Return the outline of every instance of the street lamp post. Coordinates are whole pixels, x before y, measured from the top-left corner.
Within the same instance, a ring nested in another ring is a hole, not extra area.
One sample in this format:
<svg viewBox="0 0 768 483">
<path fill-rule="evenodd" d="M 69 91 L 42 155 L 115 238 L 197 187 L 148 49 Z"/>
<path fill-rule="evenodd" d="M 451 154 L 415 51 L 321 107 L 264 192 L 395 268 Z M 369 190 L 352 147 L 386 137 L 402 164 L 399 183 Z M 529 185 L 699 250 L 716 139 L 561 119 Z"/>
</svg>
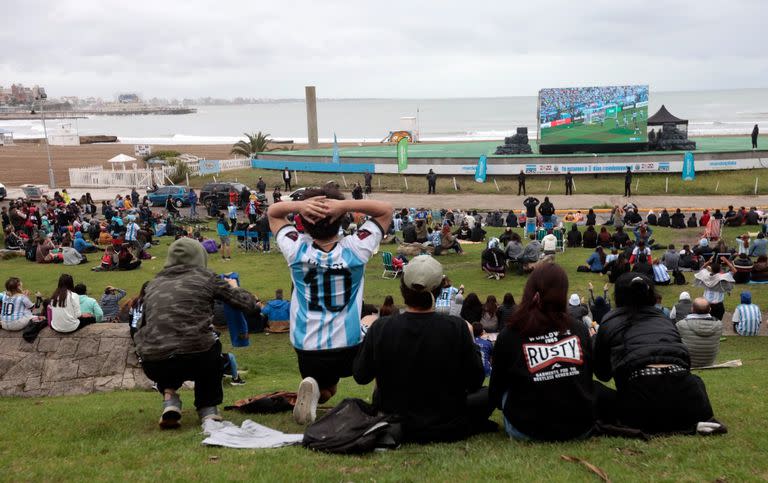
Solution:
<svg viewBox="0 0 768 483">
<path fill-rule="evenodd" d="M 41 117 L 41 121 L 43 126 L 45 139 L 45 143 L 47 155 L 48 163 L 49 187 L 52 189 L 56 188 L 55 181 L 54 172 L 52 166 L 52 161 L 49 143 L 48 140 L 47 131 L 44 114 L 44 102 L 47 97 L 46 93 L 41 93 L 38 97 L 40 107 Z"/>
</svg>

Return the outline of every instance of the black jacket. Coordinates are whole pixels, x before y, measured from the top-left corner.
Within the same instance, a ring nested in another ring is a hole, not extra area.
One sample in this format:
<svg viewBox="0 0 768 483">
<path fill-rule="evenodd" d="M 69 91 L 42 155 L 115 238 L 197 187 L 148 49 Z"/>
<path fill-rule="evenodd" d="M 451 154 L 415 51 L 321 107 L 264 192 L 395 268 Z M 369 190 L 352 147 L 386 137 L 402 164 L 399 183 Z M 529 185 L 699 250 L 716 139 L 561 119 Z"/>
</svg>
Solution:
<svg viewBox="0 0 768 483">
<path fill-rule="evenodd" d="M 596 225 L 596 214 L 594 213 L 587 213 L 586 218 L 586 225 L 588 226 L 592 225 Z"/>
<path fill-rule="evenodd" d="M 486 231 L 481 227 L 479 222 L 477 222 L 471 232 L 471 236 L 470 240 L 474 242 L 478 242 L 482 241 L 485 237 Z"/>
<path fill-rule="evenodd" d="M 582 239 L 582 244 L 584 248 L 596 248 L 597 244 L 598 237 L 598 233 L 593 230 L 588 230 L 584 232 Z"/>
<path fill-rule="evenodd" d="M 660 215 L 658 219 L 658 226 L 663 227 L 669 227 L 671 224 L 670 215 L 665 209 Z"/>
<path fill-rule="evenodd" d="M 568 330 L 561 332 L 553 331 L 542 335 L 524 336 L 515 329 L 506 328 L 499 334 L 494 348 L 492 360 L 493 366 L 489 387 L 489 397 L 495 406 L 502 409 L 505 416 L 516 429 L 533 438 L 543 440 L 565 440 L 580 436 L 591 429 L 594 421 L 591 341 L 584 323 L 568 319 Z M 506 402 L 501 404 L 506 392 Z"/>
<path fill-rule="evenodd" d="M 602 323 L 595 339 L 594 356 L 594 372 L 598 379 L 607 381 L 614 377 L 620 385 L 634 371 L 645 367 L 650 364 L 674 364 L 689 368 L 690 364 L 688 350 L 682 341 L 675 325 L 659 310 L 651 305 L 638 308 L 621 307 L 613 310 L 604 316 Z"/>
<path fill-rule="evenodd" d="M 403 237 L 403 241 L 406 243 L 416 243 L 416 231 L 415 226 L 412 222 L 403 229 L 402 233 Z"/>
<path fill-rule="evenodd" d="M 618 231 L 612 235 L 612 238 L 615 245 L 622 247 L 626 244 L 627 240 L 629 240 L 629 236 L 625 231 L 619 232 Z"/>
<path fill-rule="evenodd" d="M 526 209 L 526 216 L 530 218 L 531 217 L 536 218 L 536 208 L 539 204 L 539 200 L 532 196 L 525 199 L 523 203 Z"/>
<path fill-rule="evenodd" d="M 576 229 L 573 229 L 567 232 L 567 239 L 568 247 L 571 248 L 580 247 L 582 240 L 582 234 Z M 574 227 L 575 228 L 575 224 Z"/>
<path fill-rule="evenodd" d="M 404 440 L 420 442 L 457 440 L 466 437 L 469 431 L 466 404 L 466 394 L 480 389 L 484 379 L 484 371 L 480 355 L 464 321 L 456 317 L 432 313 L 420 314 L 407 312 L 379 319 L 369 330 L 354 363 L 354 379 L 360 384 L 366 384 L 375 379 L 377 387 L 373 403 L 382 412 L 401 416 Z"/>
<path fill-rule="evenodd" d="M 545 201 L 539 206 L 539 213 L 543 216 L 551 216 L 555 211 L 554 206 L 551 202 Z"/>
<path fill-rule="evenodd" d="M 496 248 L 488 248 L 482 252 L 481 258 L 484 265 L 486 264 L 492 267 L 503 267 L 505 260 L 505 254 L 500 249 Z"/>
</svg>

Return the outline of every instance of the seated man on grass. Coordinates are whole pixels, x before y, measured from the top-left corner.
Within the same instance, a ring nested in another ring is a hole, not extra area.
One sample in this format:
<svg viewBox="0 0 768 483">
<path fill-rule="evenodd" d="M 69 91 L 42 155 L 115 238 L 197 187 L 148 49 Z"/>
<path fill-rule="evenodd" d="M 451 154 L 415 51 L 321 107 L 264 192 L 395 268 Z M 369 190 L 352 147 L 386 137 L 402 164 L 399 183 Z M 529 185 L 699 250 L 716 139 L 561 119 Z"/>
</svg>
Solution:
<svg viewBox="0 0 768 483">
<path fill-rule="evenodd" d="M 351 376 L 353 363 L 361 340 L 360 318 L 363 295 L 365 266 L 378 247 L 391 222 L 393 209 L 390 203 L 371 200 L 346 200 L 336 187 L 327 185 L 322 188 L 305 190 L 303 201 L 282 201 L 269 207 L 268 213 L 271 230 L 282 253 L 288 264 L 294 286 L 291 298 L 290 323 L 290 338 L 298 357 L 299 370 L 303 379 L 299 385 L 294 417 L 297 423 L 306 424 L 314 421 L 318 402 L 323 403 L 335 395 L 339 378 Z M 340 219 L 349 212 L 359 212 L 371 217 L 352 235 L 339 237 Z M 295 218 L 301 221 L 306 233 L 302 234 L 286 219 L 290 213 L 298 214 Z"/>
<path fill-rule="evenodd" d="M 482 359 L 474 340 L 471 328 L 460 318 L 435 312 L 434 301 L 440 295 L 443 278 L 443 267 L 437 260 L 427 255 L 421 255 L 413 259 L 404 269 L 400 290 L 406 306 L 405 312 L 378 319 L 369 328 L 354 365 L 354 378 L 360 385 L 376 381 L 372 403 L 382 412 L 399 416 L 402 424 L 404 441 L 423 443 L 438 441 L 456 441 L 480 432 L 498 429 L 488 419 L 493 409 L 489 402 L 487 389 L 481 387 L 485 377 Z"/>
<path fill-rule="evenodd" d="M 718 353 L 723 329 L 722 322 L 710 314 L 710 304 L 704 297 L 694 299 L 692 307 L 694 312 L 676 323 L 680 336 L 690 355 L 690 361 L 693 368 L 708 366 L 714 364 Z"/>
<path fill-rule="evenodd" d="M 265 304 L 261 311 L 261 313 L 267 317 L 268 324 L 271 330 L 279 329 L 284 324 L 287 330 L 290 317 L 290 302 L 283 299 L 283 289 L 277 289 L 275 293 L 275 299 L 271 300 Z"/>
</svg>

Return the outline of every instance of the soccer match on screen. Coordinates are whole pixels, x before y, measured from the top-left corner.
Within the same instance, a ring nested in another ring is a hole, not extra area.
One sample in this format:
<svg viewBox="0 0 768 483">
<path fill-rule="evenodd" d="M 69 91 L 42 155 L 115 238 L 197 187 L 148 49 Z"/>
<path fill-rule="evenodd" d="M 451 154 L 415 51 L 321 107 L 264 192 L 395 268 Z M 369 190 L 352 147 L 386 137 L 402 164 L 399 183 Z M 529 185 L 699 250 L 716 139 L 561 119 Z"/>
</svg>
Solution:
<svg viewBox="0 0 768 483">
<path fill-rule="evenodd" d="M 539 119 L 541 144 L 609 144 L 639 143 L 646 141 L 646 125 L 648 114 L 648 85 L 633 85 L 629 86 L 554 88 L 541 89 L 539 93 Z"/>
</svg>

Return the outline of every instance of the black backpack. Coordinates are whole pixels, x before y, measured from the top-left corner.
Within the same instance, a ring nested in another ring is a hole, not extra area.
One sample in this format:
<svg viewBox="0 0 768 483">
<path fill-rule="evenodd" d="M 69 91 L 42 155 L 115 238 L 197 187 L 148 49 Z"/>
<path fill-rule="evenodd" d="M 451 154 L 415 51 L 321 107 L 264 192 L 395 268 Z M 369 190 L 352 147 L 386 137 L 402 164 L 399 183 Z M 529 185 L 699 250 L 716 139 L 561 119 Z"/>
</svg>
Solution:
<svg viewBox="0 0 768 483">
<path fill-rule="evenodd" d="M 28 245 L 25 252 L 25 256 L 27 260 L 34 262 L 36 261 L 37 246 L 38 245 L 33 243 L 33 244 Z"/>
<path fill-rule="evenodd" d="M 686 284 L 686 280 L 684 275 L 680 270 L 676 270 L 671 274 L 673 275 L 674 283 L 677 285 L 684 285 Z"/>
<path fill-rule="evenodd" d="M 304 435 L 303 444 L 306 448 L 330 453 L 345 454 L 360 454 L 370 452 L 378 448 L 397 448 L 402 435 L 400 424 L 395 423 L 393 417 L 380 413 L 371 405 L 359 399 L 353 398 L 347 398 L 321 418 L 307 428 Z"/>
</svg>

